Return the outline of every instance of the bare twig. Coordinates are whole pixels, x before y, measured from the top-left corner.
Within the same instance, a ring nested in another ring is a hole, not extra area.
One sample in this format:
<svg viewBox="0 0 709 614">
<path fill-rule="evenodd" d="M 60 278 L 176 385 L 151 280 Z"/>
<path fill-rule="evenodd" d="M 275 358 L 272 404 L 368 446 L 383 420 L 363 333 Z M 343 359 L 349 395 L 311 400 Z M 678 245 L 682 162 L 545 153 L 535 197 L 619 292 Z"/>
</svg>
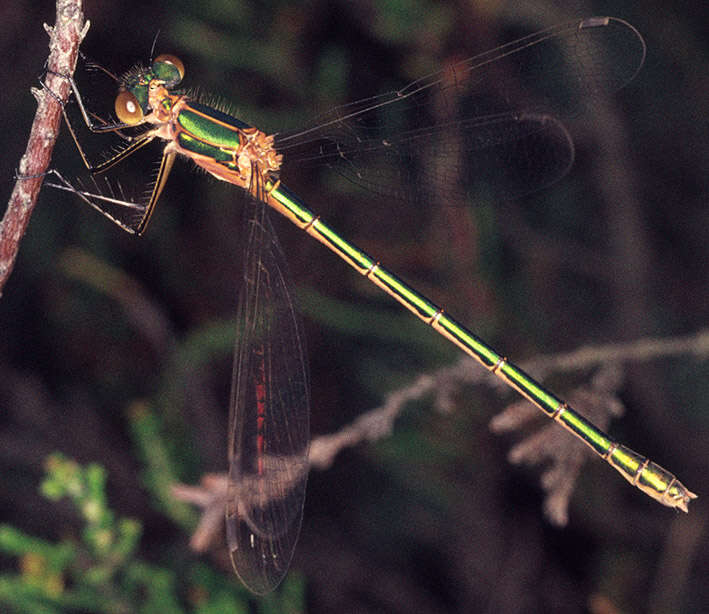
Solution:
<svg viewBox="0 0 709 614">
<path fill-rule="evenodd" d="M 19 247 L 20 240 L 24 234 L 39 193 L 43 178 L 43 173 L 47 171 L 60 126 L 62 113 L 59 101 L 44 89 L 33 89 L 32 93 L 38 101 L 38 106 L 25 153 L 19 164 L 19 178 L 12 193 L 7 210 L 0 225 L 0 294 L 13 268 Z M 73 74 L 76 64 L 79 46 L 88 29 L 89 23 L 84 21 L 81 0 L 56 0 L 56 26 L 44 26 L 50 36 L 50 52 L 47 64 L 46 86 L 61 100 L 67 100 L 70 87 L 68 81 L 58 75 Z"/>
<path fill-rule="evenodd" d="M 602 428 L 606 428 L 612 417 L 622 415 L 624 409 L 615 395 L 622 382 L 621 364 L 648 361 L 670 356 L 688 355 L 700 359 L 709 358 L 709 328 L 687 336 L 663 339 L 647 338 L 627 343 L 582 347 L 566 354 L 541 355 L 520 364 L 522 368 L 542 379 L 552 373 L 560 373 L 603 367 L 588 384 L 573 391 L 568 398 Z M 453 391 L 461 386 L 475 384 L 503 387 L 497 378 L 492 377 L 473 360 L 466 357 L 454 365 L 421 375 L 409 385 L 388 394 L 384 404 L 366 412 L 336 433 L 315 438 L 310 445 L 310 467 L 327 470 L 339 452 L 365 441 L 374 441 L 388 437 L 392 433 L 395 421 L 407 403 L 432 395 L 439 411 L 451 411 Z M 545 512 L 551 523 L 562 526 L 566 523 L 568 501 L 583 458 L 591 458 L 593 454 L 585 445 L 568 435 L 568 441 L 555 443 L 560 430 L 552 424 L 546 430 L 514 448 L 509 455 L 512 463 L 543 461 L 539 454 L 540 449 L 563 465 L 568 475 L 548 470 L 542 478 L 547 497 Z M 192 548 L 203 551 L 222 529 L 223 510 L 226 504 L 228 479 L 226 475 L 207 474 L 199 486 L 173 485 L 172 492 L 175 498 L 203 508 L 201 521 L 192 539 Z M 500 431 L 508 430 L 525 421 L 527 415 L 535 415 L 540 412 L 525 400 L 511 404 L 493 419 L 491 428 Z"/>
<path fill-rule="evenodd" d="M 203 509 L 199 524 L 194 531 L 190 540 L 190 547 L 197 552 L 203 552 L 207 550 L 215 536 L 219 534 L 224 525 L 224 518 L 228 488 L 228 481 L 225 474 L 205 474 L 200 481 L 200 486 L 192 486 L 181 484 L 174 484 L 171 489 L 173 496 L 177 499 L 196 506 Z"/>
<path fill-rule="evenodd" d="M 408 402 L 420 399 L 428 395 L 434 395 L 438 411 L 450 411 L 453 391 L 463 385 L 478 384 L 507 389 L 499 379 L 491 377 L 472 359 L 466 356 L 456 364 L 419 376 L 412 384 L 388 394 L 384 404 L 365 413 L 337 433 L 316 438 L 311 445 L 310 462 L 312 466 L 322 469 L 328 468 L 337 454 L 345 448 L 353 446 L 363 441 L 372 441 L 386 437 L 390 434 L 395 420 Z M 523 370 L 533 374 L 542 380 L 551 373 L 571 372 L 595 367 L 608 363 L 620 364 L 631 362 L 642 362 L 669 356 L 690 355 L 699 358 L 709 356 L 709 328 L 688 336 L 663 339 L 647 338 L 625 343 L 582 347 L 569 353 L 550 355 L 540 355 L 520 364 Z"/>
</svg>

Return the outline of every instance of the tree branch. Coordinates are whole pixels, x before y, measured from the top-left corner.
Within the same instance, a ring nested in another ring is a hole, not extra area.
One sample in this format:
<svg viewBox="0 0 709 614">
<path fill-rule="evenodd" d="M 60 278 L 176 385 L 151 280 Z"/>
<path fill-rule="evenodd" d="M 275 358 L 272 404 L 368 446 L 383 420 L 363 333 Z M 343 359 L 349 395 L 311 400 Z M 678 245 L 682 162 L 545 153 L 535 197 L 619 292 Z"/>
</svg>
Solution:
<svg viewBox="0 0 709 614">
<path fill-rule="evenodd" d="M 32 92 L 39 103 L 25 152 L 19 164 L 19 175 L 0 226 L 0 294 L 14 266 L 21 239 L 25 232 L 38 197 L 44 174 L 48 168 L 61 123 L 62 111 L 60 102 L 44 89 L 33 88 Z M 63 75 L 73 74 L 76 64 L 79 46 L 88 29 L 89 22 L 85 22 L 80 0 L 56 0 L 56 26 L 44 25 L 50 37 L 50 53 L 46 64 L 48 71 L 45 81 L 47 87 L 63 101 L 67 99 L 70 89 L 68 81 L 54 73 Z"/>
</svg>

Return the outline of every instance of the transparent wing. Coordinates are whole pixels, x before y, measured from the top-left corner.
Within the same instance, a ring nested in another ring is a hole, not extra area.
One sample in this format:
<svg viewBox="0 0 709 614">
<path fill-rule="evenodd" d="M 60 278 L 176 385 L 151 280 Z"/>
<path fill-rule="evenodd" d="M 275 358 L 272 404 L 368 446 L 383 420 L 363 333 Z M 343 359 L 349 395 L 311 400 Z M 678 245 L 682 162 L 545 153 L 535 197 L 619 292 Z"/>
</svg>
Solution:
<svg viewBox="0 0 709 614">
<path fill-rule="evenodd" d="M 227 539 L 232 563 L 241 580 L 255 593 L 263 594 L 276 587 L 287 571 L 299 533 L 308 471 L 309 421 L 309 390 L 302 329 L 285 272 L 285 262 L 263 204 L 250 197 L 251 214 L 248 218 L 245 275 L 239 303 L 229 426 L 229 485 L 226 515 Z"/>
<path fill-rule="evenodd" d="M 300 168 L 304 162 L 324 165 L 379 196 L 400 201 L 424 203 L 442 194 L 450 204 L 469 204 L 471 194 L 487 191 L 500 197 L 513 197 L 544 187 L 565 175 L 574 160 L 574 145 L 564 125 L 557 118 L 576 114 L 631 81 L 644 62 L 645 44 L 639 33 L 626 21 L 607 17 L 586 19 L 546 29 L 466 60 L 418 80 L 401 89 L 333 109 L 318 118 L 316 127 L 276 136 L 277 147 L 284 155 L 284 177 L 292 163 Z"/>
</svg>

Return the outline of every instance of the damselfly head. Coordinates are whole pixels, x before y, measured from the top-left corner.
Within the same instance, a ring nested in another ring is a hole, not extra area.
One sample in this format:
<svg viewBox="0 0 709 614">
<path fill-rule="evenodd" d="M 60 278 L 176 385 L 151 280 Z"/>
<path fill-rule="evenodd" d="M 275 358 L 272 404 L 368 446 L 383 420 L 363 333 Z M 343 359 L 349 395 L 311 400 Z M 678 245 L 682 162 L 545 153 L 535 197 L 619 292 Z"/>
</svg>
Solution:
<svg viewBox="0 0 709 614">
<path fill-rule="evenodd" d="M 149 96 L 149 88 L 157 86 L 162 86 L 168 89 L 172 88 L 182 80 L 185 71 L 183 62 L 173 55 L 163 54 L 154 59 L 149 69 L 138 64 L 122 76 L 120 91 L 115 101 L 115 112 L 120 121 L 130 126 L 139 125 L 150 111 Z"/>
</svg>

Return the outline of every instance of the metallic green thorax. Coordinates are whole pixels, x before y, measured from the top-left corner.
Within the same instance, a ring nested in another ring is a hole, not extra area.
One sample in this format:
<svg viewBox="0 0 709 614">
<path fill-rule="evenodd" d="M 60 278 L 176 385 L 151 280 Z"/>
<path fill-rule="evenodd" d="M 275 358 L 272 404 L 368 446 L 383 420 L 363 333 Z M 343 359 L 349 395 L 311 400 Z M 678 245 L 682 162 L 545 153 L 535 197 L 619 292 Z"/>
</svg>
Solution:
<svg viewBox="0 0 709 614">
<path fill-rule="evenodd" d="M 176 122 L 198 138 L 209 142 L 216 146 L 239 148 L 238 131 L 247 129 L 251 126 L 227 114 L 203 104 L 190 100 L 188 106 L 180 112 Z"/>
<path fill-rule="evenodd" d="M 181 129 L 177 135 L 178 142 L 183 148 L 196 154 L 211 157 L 216 161 L 234 169 L 232 152 L 238 150 L 241 144 L 241 131 L 250 128 L 248 124 L 208 106 L 189 100 L 181 109 L 176 118 L 176 122 Z"/>
</svg>

